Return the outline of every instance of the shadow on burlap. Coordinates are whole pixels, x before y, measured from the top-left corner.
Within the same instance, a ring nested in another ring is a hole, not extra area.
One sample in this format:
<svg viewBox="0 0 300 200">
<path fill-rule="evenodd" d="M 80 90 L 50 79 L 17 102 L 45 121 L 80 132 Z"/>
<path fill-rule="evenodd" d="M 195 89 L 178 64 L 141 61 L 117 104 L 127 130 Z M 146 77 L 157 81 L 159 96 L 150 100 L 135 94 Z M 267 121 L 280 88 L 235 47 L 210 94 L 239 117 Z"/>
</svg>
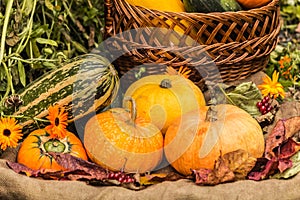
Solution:
<svg viewBox="0 0 300 200">
<path fill-rule="evenodd" d="M 197 199 L 224 199 L 229 200 L 233 199 L 248 200 L 263 200 L 267 199 L 274 200 L 296 200 L 300 199 L 300 194 L 299 190 L 300 184 L 300 174 L 292 178 L 285 180 L 270 179 L 262 181 L 256 181 L 246 180 L 229 183 L 221 184 L 214 186 L 199 186 L 188 180 L 182 180 L 174 182 L 164 182 L 139 191 L 135 191 L 115 186 L 94 186 L 88 185 L 84 182 L 76 181 L 62 181 L 44 180 L 36 178 L 32 178 L 16 173 L 7 167 L 6 160 L 15 161 L 17 149 L 8 149 L 0 158 L 0 199 L 25 200 L 38 200 L 43 199 L 52 200 L 70 200 L 85 199 L 89 200 L 122 199 L 151 199 L 155 200 L 170 199 L 186 199 L 190 200 Z M 289 102 L 281 106 L 278 112 L 277 119 L 295 116 L 300 116 L 300 102 Z"/>
</svg>

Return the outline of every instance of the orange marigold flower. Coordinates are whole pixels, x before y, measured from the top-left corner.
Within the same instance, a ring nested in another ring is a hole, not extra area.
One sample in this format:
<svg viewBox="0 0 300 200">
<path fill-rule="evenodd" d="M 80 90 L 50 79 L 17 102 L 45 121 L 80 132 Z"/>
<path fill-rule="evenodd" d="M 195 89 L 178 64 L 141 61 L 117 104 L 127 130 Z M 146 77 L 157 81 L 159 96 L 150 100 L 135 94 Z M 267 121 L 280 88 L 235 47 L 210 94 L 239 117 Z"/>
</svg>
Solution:
<svg viewBox="0 0 300 200">
<path fill-rule="evenodd" d="M 285 93 L 282 85 L 278 81 L 279 76 L 279 72 L 274 71 L 274 72 L 272 76 L 272 80 L 269 76 L 264 77 L 263 79 L 263 83 L 260 85 L 258 85 L 259 90 L 260 89 L 263 96 L 268 96 L 266 95 L 274 96 L 274 98 L 278 98 L 276 97 L 280 96 L 283 98 L 285 97 Z"/>
<path fill-rule="evenodd" d="M 282 60 L 287 63 L 290 63 L 291 62 L 291 58 L 287 55 L 285 55 Z"/>
<path fill-rule="evenodd" d="M 18 141 L 22 138 L 22 129 L 21 125 L 19 125 L 15 119 L 16 118 L 5 118 L 1 117 L 0 120 L 0 147 L 2 150 L 6 150 L 7 147 L 14 147 L 14 148 L 18 145 Z"/>
<path fill-rule="evenodd" d="M 291 62 L 291 58 L 287 55 L 285 55 L 282 59 L 277 62 L 280 64 L 280 68 L 284 68 L 285 67 L 284 64 L 286 63 L 290 63 Z"/>
<path fill-rule="evenodd" d="M 68 113 L 66 113 L 64 107 L 61 107 L 57 105 L 53 106 L 51 106 L 48 108 L 49 114 L 47 118 L 50 122 L 51 124 L 45 127 L 45 130 L 54 138 L 63 138 L 65 137 L 67 132 L 66 128 L 68 124 L 67 122 L 68 118 Z"/>
</svg>

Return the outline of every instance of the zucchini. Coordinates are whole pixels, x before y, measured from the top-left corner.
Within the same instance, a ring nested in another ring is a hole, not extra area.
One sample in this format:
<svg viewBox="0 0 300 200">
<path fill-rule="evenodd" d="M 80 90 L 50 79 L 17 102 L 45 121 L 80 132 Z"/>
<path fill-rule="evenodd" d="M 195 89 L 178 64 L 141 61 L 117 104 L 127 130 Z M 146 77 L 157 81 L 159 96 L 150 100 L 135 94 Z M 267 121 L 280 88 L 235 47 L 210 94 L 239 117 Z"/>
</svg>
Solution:
<svg viewBox="0 0 300 200">
<path fill-rule="evenodd" d="M 96 112 L 109 106 L 117 94 L 119 85 L 119 80 L 117 72 L 113 66 L 108 60 L 101 56 L 96 54 L 85 54 L 71 59 L 67 62 L 62 63 L 59 67 L 45 74 L 31 83 L 26 87 L 18 95 L 22 102 L 23 103 L 19 106 L 14 113 L 10 108 L 3 111 L 6 115 L 12 115 L 18 118 L 19 123 L 23 126 L 23 131 L 31 131 L 37 128 L 34 118 L 44 119 L 48 114 L 48 107 L 51 105 L 57 104 L 65 107 L 65 109 L 68 113 L 68 119 L 69 123 L 93 112 Z"/>
<path fill-rule="evenodd" d="M 236 0 L 183 0 L 184 6 L 186 11 L 189 12 L 203 13 L 218 12 L 237 11 L 243 10 L 239 4 Z"/>
</svg>

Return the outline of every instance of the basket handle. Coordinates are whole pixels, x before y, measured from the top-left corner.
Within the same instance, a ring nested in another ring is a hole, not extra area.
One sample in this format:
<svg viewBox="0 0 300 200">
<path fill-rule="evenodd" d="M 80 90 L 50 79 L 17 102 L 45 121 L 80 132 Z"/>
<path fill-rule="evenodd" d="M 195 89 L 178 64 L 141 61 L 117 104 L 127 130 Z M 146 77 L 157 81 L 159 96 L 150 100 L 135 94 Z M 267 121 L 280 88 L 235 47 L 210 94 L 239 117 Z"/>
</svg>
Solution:
<svg viewBox="0 0 300 200">
<path fill-rule="evenodd" d="M 104 0 L 104 8 L 105 20 L 104 35 L 104 39 L 105 39 L 115 34 L 114 32 L 113 34 L 114 28 L 114 22 L 113 13 L 114 5 L 113 0 Z"/>
</svg>

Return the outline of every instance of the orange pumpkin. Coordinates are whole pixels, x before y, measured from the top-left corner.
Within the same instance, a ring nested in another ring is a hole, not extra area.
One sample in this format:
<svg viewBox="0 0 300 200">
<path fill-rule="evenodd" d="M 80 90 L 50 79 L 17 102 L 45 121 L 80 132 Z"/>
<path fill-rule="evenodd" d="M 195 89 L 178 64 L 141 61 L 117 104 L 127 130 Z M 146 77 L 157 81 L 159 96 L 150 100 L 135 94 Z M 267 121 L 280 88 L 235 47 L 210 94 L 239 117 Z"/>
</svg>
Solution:
<svg viewBox="0 0 300 200">
<path fill-rule="evenodd" d="M 123 170 L 126 172 L 138 172 L 142 173 L 153 170 L 161 161 L 163 153 L 163 137 L 160 131 L 157 127 L 150 123 L 140 119 L 136 119 L 134 114 L 123 108 L 113 108 L 96 115 L 89 119 L 85 127 L 84 138 L 84 145 L 91 160 L 103 167 L 115 171 Z"/>
<path fill-rule="evenodd" d="M 204 96 L 201 90 L 190 80 L 179 75 L 149 75 L 138 80 L 129 86 L 124 96 L 133 98 L 136 103 L 137 117 L 145 118 L 151 120 L 153 124 L 160 128 L 163 134 L 164 134 L 171 122 L 175 119 L 183 114 L 196 109 L 206 104 Z M 126 101 L 123 106 L 128 107 Z"/>
<path fill-rule="evenodd" d="M 22 164 L 30 168 L 35 170 L 44 169 L 63 170 L 64 168 L 57 163 L 51 155 L 49 155 L 50 152 L 61 153 L 68 153 L 72 155 L 80 158 L 86 160 L 88 159 L 84 148 L 80 140 L 72 133 L 68 131 L 66 137 L 62 139 L 52 139 L 49 134 L 43 129 L 39 129 L 30 133 L 25 139 L 22 143 L 18 152 L 17 157 L 17 161 Z"/>
<path fill-rule="evenodd" d="M 221 154 L 224 154 L 238 150 L 244 150 L 248 152 L 250 156 L 257 158 L 262 157 L 264 150 L 264 139 L 261 127 L 255 119 L 253 118 L 245 111 L 236 106 L 224 104 L 221 104 L 214 107 L 202 107 L 198 110 L 186 114 L 180 119 L 175 120 L 173 124 L 168 129 L 165 136 L 165 146 L 164 148 L 166 157 L 169 162 L 176 170 L 182 174 L 187 175 L 191 174 L 191 169 L 198 169 L 200 168 L 213 169 L 215 162 Z"/>
<path fill-rule="evenodd" d="M 272 1 L 270 0 L 237 0 L 237 1 L 243 8 L 248 9 L 258 8 L 266 5 Z"/>
</svg>

